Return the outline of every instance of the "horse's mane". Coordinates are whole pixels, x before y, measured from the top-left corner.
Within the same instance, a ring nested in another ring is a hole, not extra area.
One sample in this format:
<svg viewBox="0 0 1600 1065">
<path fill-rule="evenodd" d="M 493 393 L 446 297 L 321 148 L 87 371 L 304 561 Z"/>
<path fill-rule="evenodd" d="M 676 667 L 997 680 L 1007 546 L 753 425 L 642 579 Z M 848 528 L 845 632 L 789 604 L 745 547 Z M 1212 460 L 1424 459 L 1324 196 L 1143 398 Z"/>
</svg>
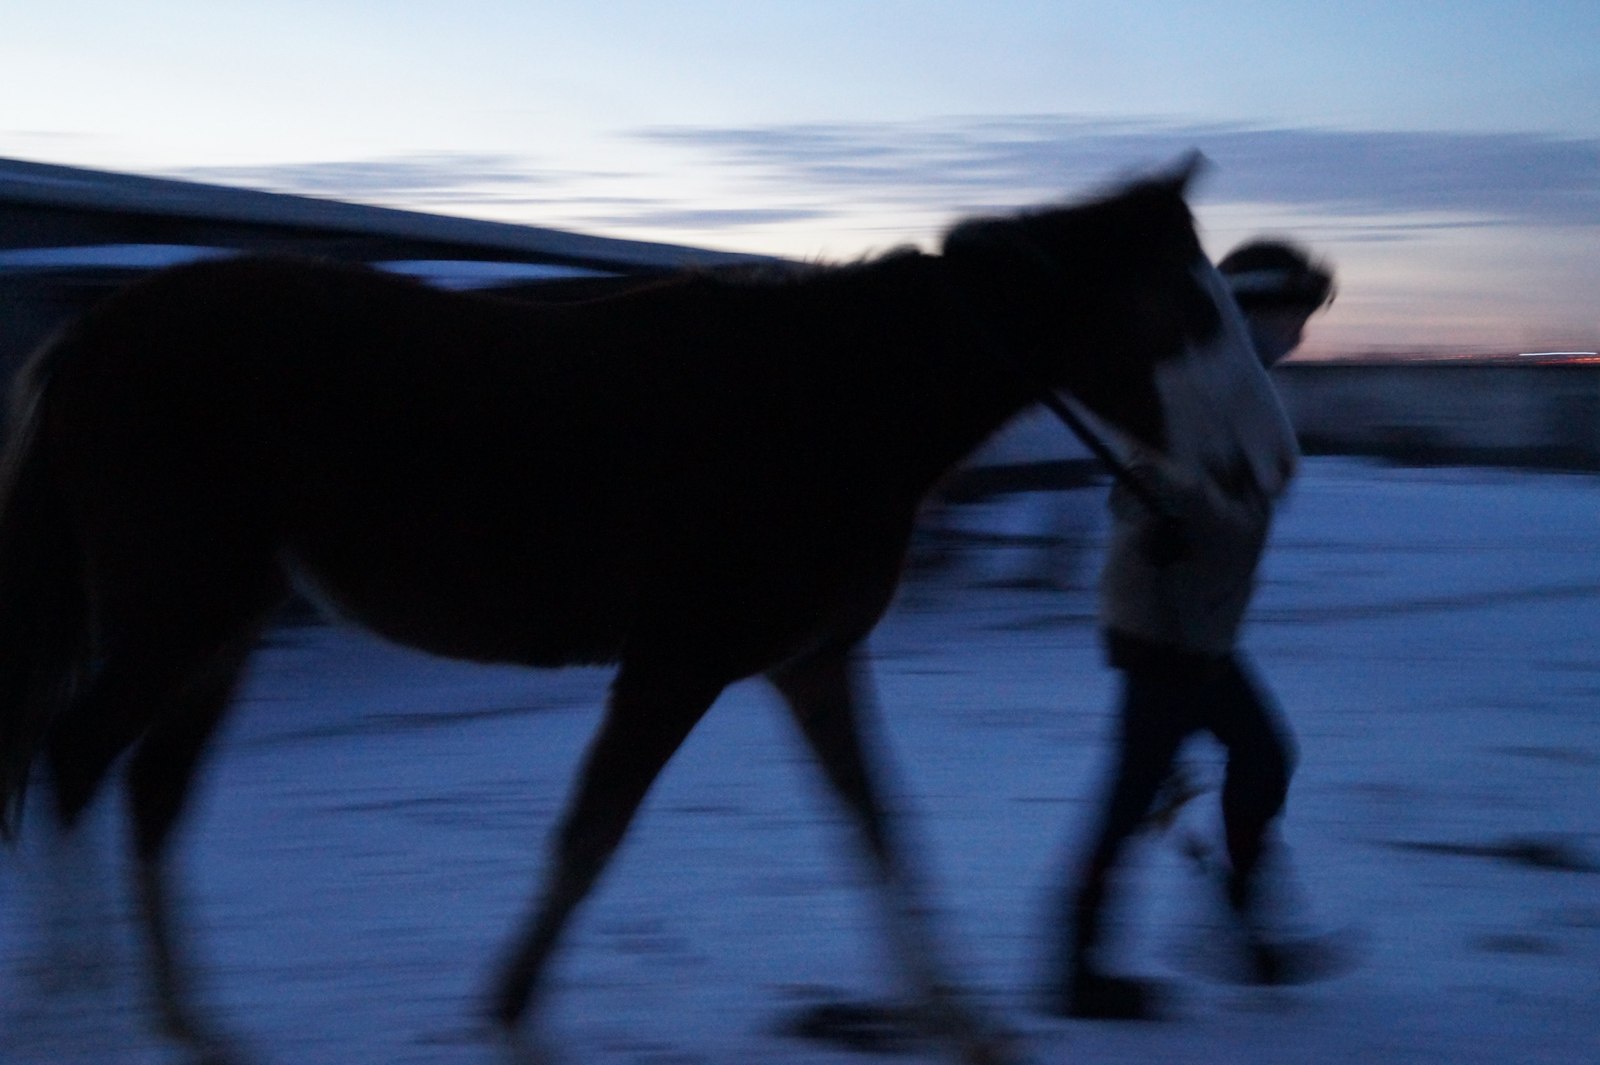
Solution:
<svg viewBox="0 0 1600 1065">
<path fill-rule="evenodd" d="M 1157 255 L 1189 258 L 1200 249 L 1193 232 L 1193 218 L 1184 198 L 1182 179 L 1175 176 L 1146 179 L 1108 189 L 1086 200 L 1058 202 L 1002 214 L 981 215 L 959 221 L 946 232 L 940 249 L 946 255 L 997 243 L 1048 245 L 1069 240 L 1081 240 L 1098 232 L 1108 239 L 1104 251 L 1111 256 L 1132 252 L 1142 256 Z"/>
<path fill-rule="evenodd" d="M 663 271 L 520 283 L 474 290 L 470 296 L 542 306 L 581 305 L 656 294 L 665 295 L 674 291 L 716 289 L 735 291 L 787 290 L 801 288 L 834 278 L 856 276 L 882 268 L 883 264 L 922 255 L 915 248 L 901 247 L 882 254 L 842 263 L 813 260 L 774 259 L 733 265 L 691 266 Z"/>
<path fill-rule="evenodd" d="M 789 260 L 777 259 L 767 262 L 726 267 L 692 269 L 681 275 L 685 281 L 696 281 L 732 289 L 795 289 L 838 281 L 852 282 L 861 278 L 893 271 L 898 267 L 929 258 L 913 245 L 900 245 L 883 252 L 865 254 L 859 258 L 837 262 L 823 259 Z"/>
<path fill-rule="evenodd" d="M 1120 246 L 1106 246 L 1107 256 L 1131 252 L 1142 256 L 1167 250 L 1175 257 L 1187 257 L 1199 249 L 1192 232 L 1192 218 L 1184 201 L 1181 179 L 1157 177 L 1109 188 L 1086 200 L 1065 201 L 960 219 L 945 231 L 936 257 L 908 244 L 842 261 L 779 258 L 732 265 L 694 266 L 659 272 L 528 283 L 478 290 L 481 295 L 538 304 L 579 303 L 681 288 L 718 288 L 736 290 L 779 290 L 801 288 L 895 273 L 901 267 L 981 246 L 998 244 L 1045 247 L 1099 227 Z"/>
</svg>

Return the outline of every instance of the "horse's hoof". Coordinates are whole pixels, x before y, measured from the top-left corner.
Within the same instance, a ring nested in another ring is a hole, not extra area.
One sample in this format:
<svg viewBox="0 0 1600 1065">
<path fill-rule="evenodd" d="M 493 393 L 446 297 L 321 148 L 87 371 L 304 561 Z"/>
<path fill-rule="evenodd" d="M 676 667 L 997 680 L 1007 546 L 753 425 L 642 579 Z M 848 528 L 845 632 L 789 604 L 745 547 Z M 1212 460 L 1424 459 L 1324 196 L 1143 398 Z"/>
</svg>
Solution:
<svg viewBox="0 0 1600 1065">
<path fill-rule="evenodd" d="M 488 997 L 480 1015 L 486 1023 L 499 1032 L 510 1035 L 514 1034 L 521 1028 L 523 1020 L 529 1011 L 529 1004 L 525 996 L 515 993 L 502 990 L 497 990 Z"/>
<path fill-rule="evenodd" d="M 1016 1033 L 1008 1031 L 992 1030 L 974 1034 L 965 1039 L 959 1049 L 960 1059 L 964 1065 L 1023 1065 L 1029 1060 L 1022 1037 Z"/>
<path fill-rule="evenodd" d="M 194 1053 L 191 1059 L 193 1065 L 251 1065 L 247 1060 L 239 1056 L 237 1052 L 230 1049 L 211 1047 Z"/>
<path fill-rule="evenodd" d="M 1024 1036 L 1017 1030 L 1001 1023 L 991 1011 L 970 1007 L 959 1015 L 949 1034 L 954 1039 L 960 1061 L 967 1065 L 1022 1065 L 1029 1060 Z"/>
<path fill-rule="evenodd" d="M 930 1006 L 906 1006 L 887 1003 L 829 999 L 802 1008 L 775 1028 L 779 1034 L 830 1045 L 844 1050 L 876 1055 L 904 1055 L 937 1047 L 965 1065 L 1016 1065 L 1025 1060 L 1020 1037 L 992 1024 L 968 1006 L 946 1003 Z"/>
<path fill-rule="evenodd" d="M 480 1017 L 498 1030 L 514 1033 L 521 1027 L 537 1001 L 541 981 L 523 965 L 509 965 L 496 974 L 484 989 Z"/>
<path fill-rule="evenodd" d="M 922 1042 L 926 1034 L 917 1024 L 918 1018 L 915 1010 L 888 1004 L 836 1000 L 819 1002 L 803 1009 L 778 1027 L 779 1034 L 831 1045 L 854 1052 L 884 1055 L 908 1053 Z"/>
<path fill-rule="evenodd" d="M 952 1048 L 955 1056 L 963 1065 L 1022 1065 L 1027 1059 L 1023 1037 L 1018 1032 L 997 1022 L 989 1010 L 981 1009 L 971 1002 L 964 1002 L 958 1005 L 949 1003 L 929 1014 L 928 1034 L 939 1042 Z"/>
<path fill-rule="evenodd" d="M 213 1038 L 197 1043 L 187 1043 L 185 1055 L 190 1065 L 255 1065 L 255 1060 L 233 1041 Z"/>
<path fill-rule="evenodd" d="M 515 1028 L 500 1027 L 497 1022 L 493 1040 L 497 1054 L 496 1059 L 508 1065 L 558 1065 L 560 1058 L 538 1035 L 530 1035 Z"/>
<path fill-rule="evenodd" d="M 523 1010 L 515 1004 L 493 999 L 483 1011 L 482 1017 L 494 1029 L 503 1033 L 515 1033 L 519 1028 Z"/>
<path fill-rule="evenodd" d="M 160 1033 L 182 1048 L 185 1060 L 191 1065 L 253 1065 L 255 1058 L 244 1050 L 241 1041 L 230 1035 L 225 1035 L 198 1020 L 186 1010 L 170 1005 L 161 1008 L 159 1026 Z"/>
</svg>

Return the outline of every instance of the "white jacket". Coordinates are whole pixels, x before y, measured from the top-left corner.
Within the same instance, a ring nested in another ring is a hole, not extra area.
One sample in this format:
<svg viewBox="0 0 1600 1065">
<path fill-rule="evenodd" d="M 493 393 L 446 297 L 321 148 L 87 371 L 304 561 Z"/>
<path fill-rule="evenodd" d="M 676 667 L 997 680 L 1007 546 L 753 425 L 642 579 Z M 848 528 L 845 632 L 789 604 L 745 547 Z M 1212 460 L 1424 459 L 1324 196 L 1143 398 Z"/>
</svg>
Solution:
<svg viewBox="0 0 1600 1065">
<path fill-rule="evenodd" d="M 1183 552 L 1179 559 L 1163 564 L 1152 557 L 1151 542 L 1160 519 L 1124 485 L 1114 487 L 1111 498 L 1112 534 L 1101 580 L 1100 621 L 1105 629 L 1193 653 L 1223 655 L 1233 651 L 1254 589 L 1257 567 L 1268 539 L 1274 503 L 1255 491 L 1231 495 L 1209 479 L 1183 481 L 1158 457 L 1144 455 L 1129 467 L 1161 499 L 1180 523 Z"/>
<path fill-rule="evenodd" d="M 1172 457 L 1126 440 L 1128 470 L 1163 501 L 1166 511 L 1178 520 L 1186 551 L 1170 563 L 1151 556 L 1150 540 L 1162 518 L 1121 483 L 1112 492 L 1113 531 L 1101 583 L 1101 621 L 1104 629 L 1193 653 L 1222 656 L 1233 650 L 1254 589 L 1256 570 L 1268 538 L 1275 500 L 1285 491 L 1298 463 L 1299 452 L 1293 428 L 1266 373 L 1250 347 L 1236 340 L 1249 332 L 1219 274 L 1206 275 L 1215 289 L 1227 328 L 1222 339 L 1157 369 Z"/>
</svg>

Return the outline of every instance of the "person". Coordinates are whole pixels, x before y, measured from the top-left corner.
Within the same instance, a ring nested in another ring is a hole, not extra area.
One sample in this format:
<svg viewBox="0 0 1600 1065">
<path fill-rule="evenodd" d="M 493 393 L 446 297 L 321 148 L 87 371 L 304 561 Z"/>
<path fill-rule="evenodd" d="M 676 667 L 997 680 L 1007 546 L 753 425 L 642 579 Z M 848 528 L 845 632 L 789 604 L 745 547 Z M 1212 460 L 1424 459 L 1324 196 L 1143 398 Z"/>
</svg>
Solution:
<svg viewBox="0 0 1600 1065">
<path fill-rule="evenodd" d="M 1226 749 L 1226 766 L 1221 798 L 1226 860 L 1219 884 L 1247 981 L 1265 983 L 1301 982 L 1327 967 L 1328 944 L 1314 939 L 1273 939 L 1264 919 L 1264 869 L 1296 758 L 1289 730 L 1236 641 L 1271 523 L 1273 500 L 1250 488 L 1189 481 L 1164 473 L 1159 455 L 1131 455 L 1128 470 L 1145 486 L 1142 494 L 1120 485 L 1113 489 L 1111 541 L 1101 580 L 1100 624 L 1109 662 L 1121 675 L 1118 742 L 1099 820 L 1065 893 L 1044 1006 L 1051 1013 L 1081 1018 L 1136 1019 L 1160 1015 L 1160 984 L 1114 973 L 1106 966 L 1103 926 L 1113 874 L 1129 840 L 1146 827 L 1163 789 L 1172 787 L 1179 749 L 1192 735 L 1209 732 Z M 1298 347 L 1308 320 L 1334 298 L 1333 271 L 1290 242 L 1263 239 L 1246 243 L 1217 263 L 1242 314 L 1260 361 L 1269 368 Z M 1167 512 L 1157 515 L 1146 500 L 1153 494 Z"/>
</svg>

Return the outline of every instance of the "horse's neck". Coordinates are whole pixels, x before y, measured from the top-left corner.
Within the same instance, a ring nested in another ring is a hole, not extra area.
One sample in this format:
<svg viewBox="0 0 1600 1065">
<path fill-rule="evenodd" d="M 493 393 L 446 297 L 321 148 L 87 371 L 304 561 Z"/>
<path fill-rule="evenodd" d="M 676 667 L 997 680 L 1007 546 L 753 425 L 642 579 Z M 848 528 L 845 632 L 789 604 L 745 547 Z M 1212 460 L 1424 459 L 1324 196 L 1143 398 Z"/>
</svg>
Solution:
<svg viewBox="0 0 1600 1065">
<path fill-rule="evenodd" d="M 886 446 L 904 448 L 906 474 L 924 491 L 1035 400 L 1035 395 L 1017 360 L 1004 347 L 1000 339 L 983 328 L 982 319 L 952 285 L 939 258 L 924 257 L 902 267 L 909 276 L 877 293 L 879 314 L 899 327 L 882 330 L 905 339 L 884 352 L 880 388 L 884 430 L 898 438 Z"/>
</svg>

